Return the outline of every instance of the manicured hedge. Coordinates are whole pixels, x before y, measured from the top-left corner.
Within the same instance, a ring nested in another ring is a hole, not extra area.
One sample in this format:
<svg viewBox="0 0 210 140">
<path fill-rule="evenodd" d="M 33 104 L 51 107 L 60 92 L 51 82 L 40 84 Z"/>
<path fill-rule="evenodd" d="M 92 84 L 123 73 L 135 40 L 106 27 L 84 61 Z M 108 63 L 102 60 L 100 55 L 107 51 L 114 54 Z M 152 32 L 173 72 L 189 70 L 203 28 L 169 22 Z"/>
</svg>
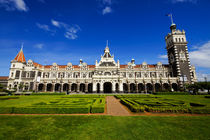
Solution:
<svg viewBox="0 0 210 140">
<path fill-rule="evenodd" d="M 131 101 L 125 99 L 121 99 L 120 102 L 124 105 L 128 107 L 132 112 L 144 112 L 145 110 L 144 106 L 140 106 L 137 104 Z"/>
<path fill-rule="evenodd" d="M 66 95 L 66 93 L 62 93 L 64 92 L 60 93 L 33 93 L 30 95 Z"/>
<path fill-rule="evenodd" d="M 6 113 L 10 114 L 14 113 L 15 114 L 65 114 L 82 113 L 88 113 L 90 112 L 90 108 L 88 107 L 80 107 L 64 108 L 40 108 L 24 107 L 10 107 L 6 108 L 0 108 L 0 114 L 8 114 Z"/>
<path fill-rule="evenodd" d="M 105 103 L 105 99 L 103 98 L 99 98 L 101 99 L 96 99 L 92 106 L 91 107 L 91 113 L 104 113 Z"/>
<path fill-rule="evenodd" d="M 190 95 L 189 92 L 154 92 L 156 93 L 152 93 L 155 95 Z"/>
<path fill-rule="evenodd" d="M 210 107 L 205 102 L 204 100 L 204 103 L 200 103 L 198 102 L 181 100 L 179 99 L 181 96 L 177 98 L 163 98 L 166 96 L 159 96 L 157 97 L 153 95 L 146 96 L 138 95 L 137 96 L 133 95 L 117 95 L 117 98 L 119 98 L 121 103 L 126 106 L 133 112 L 142 112 L 146 111 L 147 112 L 154 112 L 163 113 L 161 112 L 168 113 L 187 113 L 206 114 L 210 114 Z M 188 96 L 182 96 L 186 98 Z M 169 96 L 172 97 L 174 96 Z"/>
</svg>

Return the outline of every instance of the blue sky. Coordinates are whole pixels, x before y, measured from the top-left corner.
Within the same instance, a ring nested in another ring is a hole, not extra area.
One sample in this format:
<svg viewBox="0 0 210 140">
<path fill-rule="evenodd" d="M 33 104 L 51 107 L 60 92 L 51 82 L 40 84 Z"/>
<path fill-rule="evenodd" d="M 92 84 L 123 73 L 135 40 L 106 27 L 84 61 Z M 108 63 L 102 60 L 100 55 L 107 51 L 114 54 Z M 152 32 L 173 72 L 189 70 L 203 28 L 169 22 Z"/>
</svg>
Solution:
<svg viewBox="0 0 210 140">
<path fill-rule="evenodd" d="M 8 75 L 9 71 L 10 62 L 16 55 L 20 49 L 22 41 L 24 44 L 24 53 L 27 60 L 30 59 L 42 64 L 51 64 L 55 62 L 62 65 L 71 62 L 78 65 L 80 59 L 89 64 L 95 64 L 95 59 L 99 60 L 106 44 L 106 40 L 109 40 L 109 45 L 111 52 L 115 56 L 115 60 L 119 59 L 121 64 L 127 64 L 133 57 L 139 65 L 145 61 L 150 64 L 155 64 L 159 61 L 164 63 L 168 63 L 165 57 L 166 53 L 164 36 L 170 31 L 170 19 L 164 15 L 168 13 L 172 13 L 178 29 L 184 29 L 186 32 L 191 61 L 192 64 L 196 65 L 197 73 L 201 78 L 206 75 L 210 78 L 210 17 L 210 0 L 119 0 L 0 0 L 0 15 L 1 19 L 0 26 L 0 75 Z"/>
</svg>

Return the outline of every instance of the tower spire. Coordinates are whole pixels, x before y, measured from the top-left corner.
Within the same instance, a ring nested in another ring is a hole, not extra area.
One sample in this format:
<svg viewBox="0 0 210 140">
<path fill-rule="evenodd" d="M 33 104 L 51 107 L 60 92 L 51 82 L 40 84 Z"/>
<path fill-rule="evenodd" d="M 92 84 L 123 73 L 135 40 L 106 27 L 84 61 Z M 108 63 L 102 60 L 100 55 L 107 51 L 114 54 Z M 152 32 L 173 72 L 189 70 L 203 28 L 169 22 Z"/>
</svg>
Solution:
<svg viewBox="0 0 210 140">
<path fill-rule="evenodd" d="M 17 55 L 14 59 L 14 61 L 25 63 L 26 62 L 25 57 L 23 51 L 23 42 L 21 45 L 21 49 Z"/>
<path fill-rule="evenodd" d="M 108 47 L 108 39 L 107 42 L 106 47 Z"/>
<path fill-rule="evenodd" d="M 21 50 L 23 50 L 24 45 L 23 41 L 21 45 Z"/>
</svg>

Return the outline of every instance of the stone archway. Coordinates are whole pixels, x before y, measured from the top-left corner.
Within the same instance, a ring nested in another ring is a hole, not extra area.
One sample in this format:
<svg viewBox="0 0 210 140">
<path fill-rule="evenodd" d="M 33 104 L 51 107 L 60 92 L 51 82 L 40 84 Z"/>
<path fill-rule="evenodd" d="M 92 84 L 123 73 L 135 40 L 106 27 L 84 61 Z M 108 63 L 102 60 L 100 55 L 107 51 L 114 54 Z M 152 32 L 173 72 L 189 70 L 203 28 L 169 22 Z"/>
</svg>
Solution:
<svg viewBox="0 0 210 140">
<path fill-rule="evenodd" d="M 156 92 L 160 92 L 161 90 L 161 84 L 157 83 L 155 85 L 155 90 Z"/>
<path fill-rule="evenodd" d="M 97 93 L 100 93 L 100 85 L 101 84 L 97 83 Z"/>
<path fill-rule="evenodd" d="M 153 91 L 153 87 L 151 83 L 147 83 L 146 85 L 147 89 L 147 92 L 152 93 Z"/>
<path fill-rule="evenodd" d="M 38 85 L 38 91 L 41 92 L 44 90 L 44 83 L 43 85 L 42 83 Z"/>
<path fill-rule="evenodd" d="M 63 86 L 63 91 L 68 91 L 69 89 L 69 84 L 65 83 Z"/>
<path fill-rule="evenodd" d="M 92 93 L 93 85 L 94 84 L 90 83 L 88 85 L 88 93 Z"/>
<path fill-rule="evenodd" d="M 73 92 L 77 92 L 77 84 L 73 83 L 71 87 L 71 91 Z"/>
<path fill-rule="evenodd" d="M 116 88 L 116 93 L 119 93 L 119 84 L 117 82 L 115 86 Z"/>
<path fill-rule="evenodd" d="M 135 93 L 136 91 L 136 85 L 133 83 L 131 83 L 130 86 L 130 91 L 131 93 Z"/>
<path fill-rule="evenodd" d="M 52 91 L 52 84 L 50 83 L 48 84 L 47 85 L 47 91 L 50 91 L 48 92 Z"/>
<path fill-rule="evenodd" d="M 123 83 L 123 92 L 126 93 L 128 92 L 128 85 L 125 83 Z"/>
<path fill-rule="evenodd" d="M 163 86 L 164 90 L 166 91 L 170 91 L 170 85 L 168 83 L 164 83 Z"/>
<path fill-rule="evenodd" d="M 139 83 L 138 86 L 139 93 L 144 92 L 145 88 L 143 83 Z"/>
<path fill-rule="evenodd" d="M 172 88 L 174 91 L 178 91 L 178 85 L 175 83 L 172 84 Z"/>
<path fill-rule="evenodd" d="M 55 85 L 55 92 L 60 92 L 61 90 L 61 84 L 57 83 Z"/>
<path fill-rule="evenodd" d="M 112 93 L 112 83 L 110 82 L 105 82 L 104 85 L 104 93 Z"/>
<path fill-rule="evenodd" d="M 80 85 L 80 92 L 83 92 L 84 94 L 85 90 L 85 85 L 86 84 L 82 83 Z"/>
</svg>

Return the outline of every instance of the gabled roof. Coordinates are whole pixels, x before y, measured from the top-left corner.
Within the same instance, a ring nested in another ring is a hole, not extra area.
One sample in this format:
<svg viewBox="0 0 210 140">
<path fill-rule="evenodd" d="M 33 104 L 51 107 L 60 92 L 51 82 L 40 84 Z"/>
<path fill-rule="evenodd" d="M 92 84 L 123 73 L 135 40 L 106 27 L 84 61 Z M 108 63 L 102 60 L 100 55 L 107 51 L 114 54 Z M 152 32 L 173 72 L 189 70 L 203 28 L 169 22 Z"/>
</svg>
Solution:
<svg viewBox="0 0 210 140">
<path fill-rule="evenodd" d="M 14 59 L 14 61 L 25 63 L 26 62 L 24 54 L 22 48 L 21 49 L 17 55 Z"/>
</svg>

